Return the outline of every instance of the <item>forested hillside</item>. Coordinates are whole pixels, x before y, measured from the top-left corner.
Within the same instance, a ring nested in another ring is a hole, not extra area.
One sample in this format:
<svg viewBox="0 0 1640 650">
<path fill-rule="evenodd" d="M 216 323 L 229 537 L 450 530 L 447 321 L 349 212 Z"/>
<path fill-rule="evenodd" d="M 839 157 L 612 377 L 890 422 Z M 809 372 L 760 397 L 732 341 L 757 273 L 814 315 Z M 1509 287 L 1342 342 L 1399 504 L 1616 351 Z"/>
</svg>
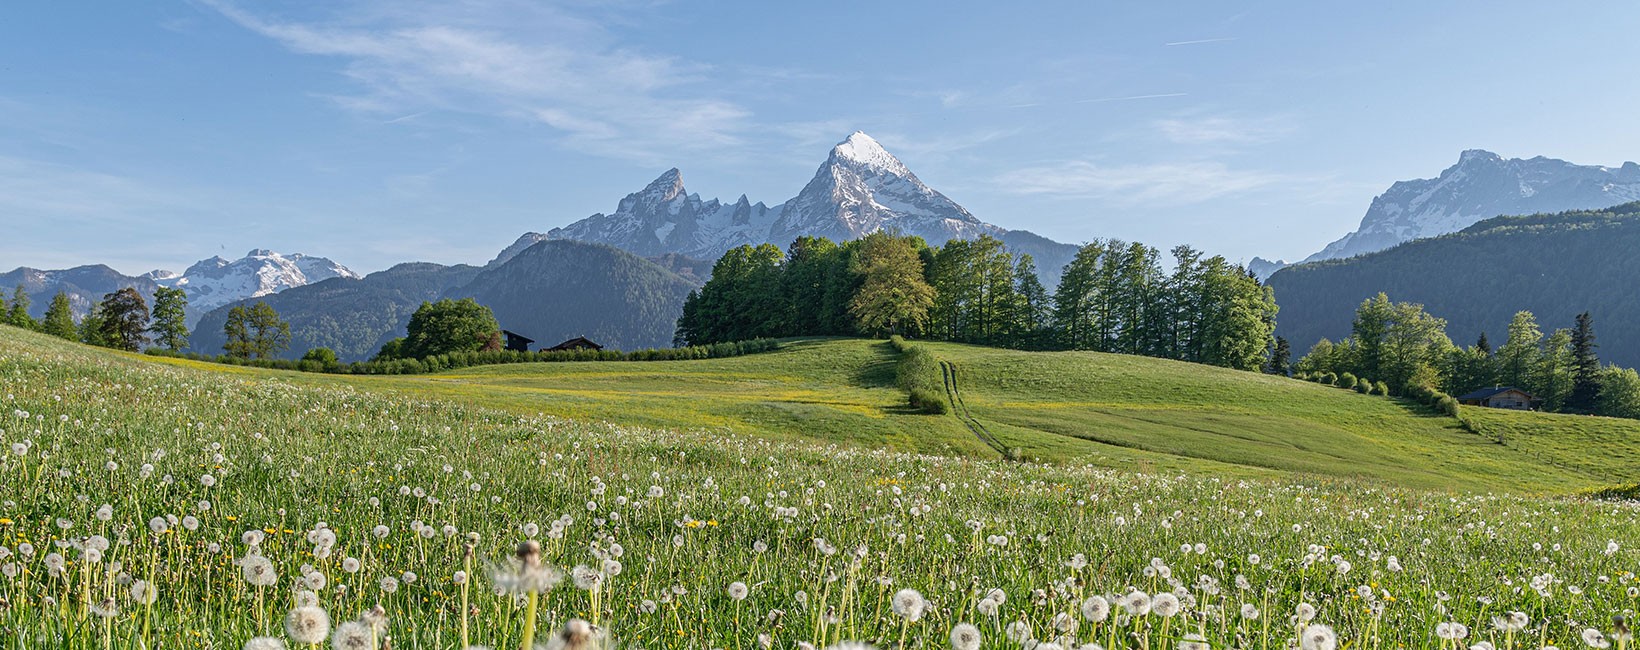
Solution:
<svg viewBox="0 0 1640 650">
<path fill-rule="evenodd" d="M 696 284 L 648 260 L 609 246 L 565 240 L 551 240 L 537 243 L 496 268 L 486 270 L 448 298 L 470 297 L 490 308 L 501 327 L 536 340 L 537 346 L 544 347 L 581 335 L 607 347 L 626 350 L 670 346 L 684 300 Z"/>
<path fill-rule="evenodd" d="M 1302 351 L 1323 337 L 1337 340 L 1350 335 L 1352 318 L 1361 302 L 1383 291 L 1397 300 L 1422 304 L 1429 313 L 1448 321 L 1447 331 L 1454 341 L 1467 346 L 1483 332 L 1500 341 L 1515 312 L 1530 311 L 1547 327 L 1570 327 L 1577 314 L 1589 311 L 1598 327 L 1600 360 L 1628 367 L 1640 365 L 1640 256 L 1640 202 L 1602 210 L 1488 219 L 1452 235 L 1414 241 L 1380 252 L 1348 259 L 1305 264 L 1277 271 L 1268 281 L 1281 308 L 1277 332 Z"/>
<path fill-rule="evenodd" d="M 194 329 L 190 342 L 191 351 L 209 354 L 221 353 L 226 340 L 223 327 L 231 307 L 262 301 L 273 307 L 280 317 L 290 323 L 291 347 L 278 356 L 295 359 L 315 347 L 329 347 L 344 361 L 364 360 L 372 356 L 384 341 L 403 334 L 404 324 L 422 302 L 436 299 L 450 289 L 464 285 L 481 270 L 468 265 L 446 266 L 430 263 L 405 263 L 357 279 L 340 277 L 262 297 L 225 305 L 204 315 Z"/>
</svg>

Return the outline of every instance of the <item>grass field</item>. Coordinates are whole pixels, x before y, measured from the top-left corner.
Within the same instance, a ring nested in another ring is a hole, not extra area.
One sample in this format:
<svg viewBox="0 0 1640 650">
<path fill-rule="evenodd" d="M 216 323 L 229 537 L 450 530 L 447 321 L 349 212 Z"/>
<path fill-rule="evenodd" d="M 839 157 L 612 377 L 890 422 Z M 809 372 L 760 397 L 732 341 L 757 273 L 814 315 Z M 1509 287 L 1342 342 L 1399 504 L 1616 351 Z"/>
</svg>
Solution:
<svg viewBox="0 0 1640 650">
<path fill-rule="evenodd" d="M 1504 445 L 1465 430 L 1455 420 L 1408 401 L 1363 395 L 1300 381 L 1157 359 L 1095 353 L 1035 353 L 952 344 L 927 343 L 937 356 L 954 364 L 968 411 L 1003 445 L 1038 461 L 1087 464 L 1151 472 L 1190 471 L 1229 477 L 1307 477 L 1311 480 L 1363 480 L 1414 488 L 1564 494 L 1636 481 L 1631 467 L 1640 467 L 1640 421 L 1468 409 L 1466 413 L 1488 433 L 1503 433 Z M 905 406 L 905 394 L 893 385 L 894 349 L 885 342 L 854 339 L 795 340 L 776 353 L 704 361 L 559 363 L 483 366 L 446 374 L 402 377 L 339 377 L 286 374 L 291 380 L 392 390 L 514 412 L 651 427 L 731 432 L 783 440 L 803 439 L 923 453 L 981 458 L 1001 456 L 953 416 L 924 416 Z"/>
<path fill-rule="evenodd" d="M 940 345 L 934 351 L 957 364 L 964 402 L 994 434 L 1052 463 L 1003 462 L 954 416 L 912 415 L 888 382 L 888 347 L 869 341 L 801 341 L 780 352 L 719 361 L 508 366 L 408 379 L 330 377 L 145 359 L 0 329 L 0 648 L 222 648 L 332 645 L 343 648 L 582 647 L 555 634 L 577 618 L 597 625 L 596 642 L 607 648 L 796 648 L 859 641 L 886 648 L 1291 648 L 1443 648 L 1487 642 L 1504 649 L 1628 644 L 1613 617 L 1640 607 L 1640 505 L 1555 497 L 1463 494 L 1511 484 L 1487 472 L 1520 472 L 1519 492 L 1572 491 L 1622 474 L 1601 462 L 1632 453 L 1621 422 L 1484 413 L 1508 444 L 1483 447 L 1446 423 L 1396 402 L 1259 376 L 1105 355 L 1036 355 Z M 1499 455 L 1490 465 L 1437 464 L 1418 453 L 1481 459 L 1486 448 Z M 539 543 L 541 569 L 512 560 L 522 540 Z M 981 636 L 977 645 L 952 645 L 952 632 Z M 1440 493 L 1396 486 L 1396 482 L 1461 490 Z M 1150 439 L 1190 430 L 1188 443 Z"/>
</svg>

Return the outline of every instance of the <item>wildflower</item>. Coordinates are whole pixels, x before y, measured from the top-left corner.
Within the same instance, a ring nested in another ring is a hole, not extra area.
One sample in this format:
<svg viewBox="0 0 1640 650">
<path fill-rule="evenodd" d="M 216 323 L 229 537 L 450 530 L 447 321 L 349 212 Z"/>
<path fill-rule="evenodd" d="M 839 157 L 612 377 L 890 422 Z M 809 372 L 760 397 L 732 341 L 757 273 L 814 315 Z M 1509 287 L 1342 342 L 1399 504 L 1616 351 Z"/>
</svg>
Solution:
<svg viewBox="0 0 1640 650">
<path fill-rule="evenodd" d="M 1088 598 L 1081 604 L 1080 611 L 1084 618 L 1093 623 L 1100 623 L 1108 618 L 1110 611 L 1110 604 L 1104 597 L 1095 595 Z"/>
<path fill-rule="evenodd" d="M 952 627 L 950 634 L 950 641 L 953 650 L 978 650 L 983 640 L 981 633 L 975 626 L 967 623 L 960 623 Z"/>
<path fill-rule="evenodd" d="M 1171 593 L 1164 593 L 1156 594 L 1152 602 L 1152 609 L 1156 614 L 1165 618 L 1170 618 L 1178 614 L 1181 608 L 1181 604 L 1177 596 Z"/>
<path fill-rule="evenodd" d="M 168 531 L 170 524 L 164 517 L 154 517 L 147 524 L 154 535 L 162 535 Z"/>
<path fill-rule="evenodd" d="M 1011 641 L 1022 644 L 1034 637 L 1030 629 L 1029 625 L 1022 621 L 1014 621 L 1005 628 L 1005 635 Z"/>
<path fill-rule="evenodd" d="M 250 555 L 239 560 L 242 575 L 246 582 L 254 586 L 263 587 L 273 586 L 278 579 L 272 562 L 263 556 L 255 555 Z"/>
<path fill-rule="evenodd" d="M 337 627 L 331 638 L 332 647 L 336 650 L 375 650 L 375 635 L 370 626 L 360 621 L 347 621 Z"/>
<path fill-rule="evenodd" d="M 728 594 L 730 598 L 736 601 L 742 601 L 746 599 L 749 593 L 749 588 L 745 583 L 737 581 L 731 583 L 728 587 Z"/>
<path fill-rule="evenodd" d="M 1303 650 L 1335 650 L 1337 646 L 1337 638 L 1332 628 L 1326 625 L 1314 624 L 1306 627 L 1301 631 L 1300 645 Z"/>
<path fill-rule="evenodd" d="M 922 594 L 915 590 L 907 588 L 895 593 L 892 600 L 892 607 L 894 612 L 912 623 L 920 619 L 926 606 L 926 602 Z"/>
<path fill-rule="evenodd" d="M 243 647 L 243 650 L 286 650 L 286 643 L 280 639 L 272 637 L 254 637 L 246 642 Z"/>
<path fill-rule="evenodd" d="M 361 561 L 355 558 L 349 557 L 343 559 L 341 564 L 343 571 L 350 574 L 357 573 L 361 568 Z"/>
<path fill-rule="evenodd" d="M 323 642 L 330 634 L 330 619 L 326 611 L 318 607 L 312 606 L 304 606 L 290 610 L 284 622 L 286 632 L 292 641 L 299 644 L 312 645 Z"/>
<path fill-rule="evenodd" d="M 1316 616 L 1316 610 L 1314 606 L 1308 603 L 1300 603 L 1296 609 L 1296 619 L 1299 624 L 1304 624 L 1310 622 Z"/>
<path fill-rule="evenodd" d="M 1152 605 L 1152 601 L 1149 595 L 1142 591 L 1133 591 L 1121 600 L 1122 607 L 1132 616 L 1144 616 L 1150 613 Z"/>
<path fill-rule="evenodd" d="M 1206 641 L 1205 637 L 1197 633 L 1186 633 L 1178 646 L 1178 650 L 1209 650 L 1209 645 Z"/>
<path fill-rule="evenodd" d="M 391 594 L 396 592 L 400 585 L 400 581 L 392 576 L 385 576 L 380 579 L 378 583 L 379 587 L 384 593 Z"/>
<path fill-rule="evenodd" d="M 1249 620 L 1258 620 L 1261 611 L 1252 603 L 1244 603 L 1241 607 L 1240 611 L 1242 618 Z"/>
<path fill-rule="evenodd" d="M 524 594 L 533 593 L 543 593 L 549 591 L 561 581 L 563 576 L 559 571 L 540 564 L 540 544 L 529 539 L 518 546 L 513 559 L 514 565 L 511 571 L 492 570 L 491 577 L 496 589 L 500 593 Z"/>
<path fill-rule="evenodd" d="M 136 580 L 130 585 L 129 593 L 131 600 L 138 604 L 145 605 L 150 605 L 157 599 L 157 593 L 155 589 L 151 584 L 144 580 Z"/>
<path fill-rule="evenodd" d="M 1450 621 L 1441 623 L 1436 626 L 1436 636 L 1444 640 L 1459 640 L 1468 637 L 1468 628 L 1460 623 Z"/>
<path fill-rule="evenodd" d="M 586 591 L 592 591 L 600 587 L 604 577 L 599 571 L 583 565 L 578 565 L 571 572 L 572 580 L 577 588 Z"/>
<path fill-rule="evenodd" d="M 569 622 L 549 640 L 546 646 L 547 650 L 596 650 L 598 646 L 598 629 L 586 621 L 579 619 L 574 619 Z"/>
<path fill-rule="evenodd" d="M 115 599 L 110 597 L 103 600 L 99 603 L 90 607 L 91 612 L 102 618 L 109 619 L 116 618 L 119 614 L 119 609 Z"/>
<path fill-rule="evenodd" d="M 1591 648 L 1600 649 L 1610 648 L 1610 642 L 1603 633 L 1594 628 L 1585 628 L 1581 634 L 1581 639 L 1585 645 Z"/>
</svg>

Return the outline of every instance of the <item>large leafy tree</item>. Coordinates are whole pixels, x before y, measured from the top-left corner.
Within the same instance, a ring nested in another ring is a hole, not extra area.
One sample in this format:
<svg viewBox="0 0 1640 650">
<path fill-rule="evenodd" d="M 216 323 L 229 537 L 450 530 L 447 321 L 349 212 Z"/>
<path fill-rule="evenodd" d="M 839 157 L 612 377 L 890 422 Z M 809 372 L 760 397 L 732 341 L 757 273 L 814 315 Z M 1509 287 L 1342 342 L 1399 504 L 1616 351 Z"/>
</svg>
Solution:
<svg viewBox="0 0 1640 650">
<path fill-rule="evenodd" d="M 403 352 L 406 357 L 421 358 L 441 354 L 477 351 L 483 347 L 500 328 L 490 309 L 469 298 L 459 300 L 443 299 L 436 302 L 426 302 L 410 317 Z"/>
<path fill-rule="evenodd" d="M 185 292 L 181 289 L 168 287 L 161 287 L 156 290 L 153 312 L 153 324 L 150 329 L 154 334 L 156 343 L 174 351 L 178 351 L 188 346 L 189 329 L 186 325 L 186 309 L 187 301 Z"/>
<path fill-rule="evenodd" d="M 1501 385 L 1518 387 L 1530 391 L 1536 384 L 1534 376 L 1541 363 L 1542 352 L 1541 346 L 1543 335 L 1533 314 L 1527 310 L 1516 313 L 1508 327 L 1508 337 L 1504 345 L 1497 350 L 1498 381 Z"/>
<path fill-rule="evenodd" d="M 863 237 L 852 271 L 861 278 L 861 287 L 850 302 L 850 310 L 860 331 L 875 335 L 918 333 L 926 326 L 934 300 L 934 289 L 925 281 L 923 261 L 912 239 L 879 232 Z"/>
<path fill-rule="evenodd" d="M 250 306 L 238 305 L 230 308 L 223 330 L 227 340 L 223 347 L 228 355 L 243 358 L 266 359 L 288 348 L 290 343 L 290 325 L 280 318 L 277 312 L 265 302 L 259 301 Z"/>
<path fill-rule="evenodd" d="M 147 335 L 150 315 L 149 309 L 142 295 L 135 288 L 127 287 L 105 295 L 98 308 L 101 317 L 102 341 L 107 346 L 135 352 L 150 341 Z"/>
<path fill-rule="evenodd" d="M 1099 261 L 1105 250 L 1103 242 L 1095 241 L 1082 246 L 1069 264 L 1065 267 L 1053 301 L 1053 320 L 1059 329 L 1061 346 L 1075 350 L 1094 350 L 1100 342 L 1098 316 L 1094 308 L 1099 296 L 1099 286 L 1096 278 Z"/>
<path fill-rule="evenodd" d="M 73 318 L 70 300 L 66 292 L 59 291 L 52 298 L 41 324 L 41 331 L 47 334 L 70 340 L 79 340 L 78 332 Z"/>
</svg>

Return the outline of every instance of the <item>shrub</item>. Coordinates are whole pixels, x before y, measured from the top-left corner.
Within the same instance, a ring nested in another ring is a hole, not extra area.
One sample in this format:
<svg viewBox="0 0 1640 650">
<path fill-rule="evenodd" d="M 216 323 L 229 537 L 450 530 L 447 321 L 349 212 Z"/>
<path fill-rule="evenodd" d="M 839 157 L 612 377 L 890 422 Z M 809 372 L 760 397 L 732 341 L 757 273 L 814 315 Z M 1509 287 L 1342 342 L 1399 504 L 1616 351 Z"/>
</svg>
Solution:
<svg viewBox="0 0 1640 650">
<path fill-rule="evenodd" d="M 1358 379 L 1351 373 L 1345 372 L 1338 379 L 1335 385 L 1342 388 L 1349 389 L 1354 389 L 1358 383 Z"/>
<path fill-rule="evenodd" d="M 1376 383 L 1373 393 L 1378 395 L 1385 396 L 1389 396 L 1389 386 L 1383 380 Z"/>
<path fill-rule="evenodd" d="M 1458 401 L 1450 395 L 1443 395 L 1438 402 L 1438 410 L 1444 414 L 1454 417 L 1458 417 L 1460 408 Z"/>
<path fill-rule="evenodd" d="M 1338 383 L 1338 376 L 1334 373 L 1328 372 L 1321 375 L 1321 383 L 1336 386 Z"/>
<path fill-rule="evenodd" d="M 1362 379 L 1364 380 L 1359 380 L 1355 387 L 1356 392 L 1363 394 L 1369 394 L 1373 389 L 1373 381 Z"/>
<path fill-rule="evenodd" d="M 336 353 L 328 347 L 319 347 L 308 350 L 300 360 L 304 361 L 317 363 L 319 367 L 323 368 L 335 365 L 338 359 Z"/>
<path fill-rule="evenodd" d="M 909 391 L 909 402 L 911 406 L 926 414 L 945 414 L 948 410 L 948 405 L 943 396 L 931 390 L 924 388 L 916 388 Z"/>
</svg>

